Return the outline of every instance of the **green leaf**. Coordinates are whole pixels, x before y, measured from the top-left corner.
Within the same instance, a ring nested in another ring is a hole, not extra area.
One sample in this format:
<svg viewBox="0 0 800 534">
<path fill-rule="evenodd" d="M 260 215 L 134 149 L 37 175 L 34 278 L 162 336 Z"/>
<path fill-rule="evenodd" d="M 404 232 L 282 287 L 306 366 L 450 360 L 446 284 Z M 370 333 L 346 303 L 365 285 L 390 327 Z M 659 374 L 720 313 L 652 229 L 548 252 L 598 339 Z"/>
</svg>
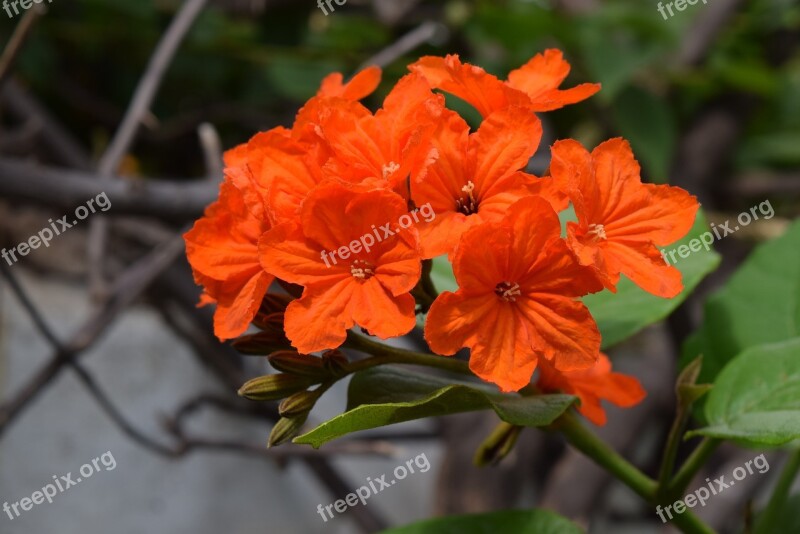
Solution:
<svg viewBox="0 0 800 534">
<path fill-rule="evenodd" d="M 628 87 L 615 99 L 612 110 L 616 125 L 621 135 L 630 140 L 633 150 L 652 180 L 658 183 L 665 183 L 673 155 L 677 133 L 674 115 L 665 99 L 637 87 Z"/>
<path fill-rule="evenodd" d="M 554 395 L 522 396 L 515 394 L 503 394 L 491 387 L 478 383 L 471 383 L 387 367 L 376 367 L 356 374 L 350 382 L 348 398 L 348 411 L 326 422 L 309 432 L 294 439 L 294 443 L 309 444 L 316 448 L 329 441 L 350 433 L 417 419 L 490 409 L 494 410 L 503 421 L 520 426 L 543 426 L 551 423 L 575 402 L 575 397 L 567 395 Z"/>
<path fill-rule="evenodd" d="M 788 341 L 750 348 L 735 358 L 723 369 L 707 399 L 705 407 L 705 416 L 709 426 L 689 433 L 687 437 L 699 435 L 738 440 L 750 446 L 779 446 L 800 438 L 800 337 Z"/>
<path fill-rule="evenodd" d="M 682 303 L 707 274 L 716 269 L 720 260 L 719 255 L 712 250 L 702 249 L 698 252 L 693 252 L 684 259 L 674 253 L 676 260 L 675 265 L 683 274 L 684 291 L 678 296 L 672 299 L 665 299 L 654 296 L 642 290 L 625 277 L 618 285 L 616 294 L 606 291 L 585 297 L 584 301 L 594 316 L 603 337 L 603 349 L 608 348 L 626 339 L 647 326 L 663 319 Z M 694 227 L 685 238 L 666 249 L 667 254 L 692 241 L 708 230 L 708 225 L 703 214 L 699 212 Z"/>
<path fill-rule="evenodd" d="M 383 534 L 478 534 L 501 533 L 530 534 L 582 534 L 582 530 L 578 526 L 566 519 L 550 511 L 533 509 L 535 510 L 511 510 L 479 514 L 446 517 L 428 520 L 384 531 Z"/>
<path fill-rule="evenodd" d="M 729 361 L 747 348 L 787 340 L 800 336 L 800 221 L 793 224 L 783 236 L 760 246 L 753 252 L 720 292 L 709 298 L 705 306 L 705 323 L 684 345 L 682 361 L 683 366 L 701 353 L 705 357 L 698 382 L 712 382 Z"/>
</svg>

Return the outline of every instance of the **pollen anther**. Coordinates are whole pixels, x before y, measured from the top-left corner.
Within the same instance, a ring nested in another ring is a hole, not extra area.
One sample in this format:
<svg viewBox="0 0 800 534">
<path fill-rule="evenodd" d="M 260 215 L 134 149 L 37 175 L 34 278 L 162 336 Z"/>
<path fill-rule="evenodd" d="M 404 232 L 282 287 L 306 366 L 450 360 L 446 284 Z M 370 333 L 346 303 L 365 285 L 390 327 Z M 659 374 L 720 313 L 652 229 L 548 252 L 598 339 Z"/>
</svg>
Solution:
<svg viewBox="0 0 800 534">
<path fill-rule="evenodd" d="M 385 179 L 395 172 L 400 169 L 400 165 L 395 162 L 391 162 L 388 164 L 383 166 L 382 170 L 383 178 Z"/>
<path fill-rule="evenodd" d="M 507 302 L 516 302 L 516 297 L 522 294 L 520 288 L 519 284 L 505 281 L 498 284 L 495 289 L 495 293 L 503 300 Z"/>
<path fill-rule="evenodd" d="M 468 195 L 466 199 L 456 199 L 456 211 L 460 212 L 466 215 L 475 214 L 478 210 L 478 204 L 473 194 L 475 189 L 475 185 L 472 181 L 468 181 L 467 185 L 466 185 L 460 190 Z"/>
<path fill-rule="evenodd" d="M 355 260 L 351 266 L 351 273 L 353 277 L 360 280 L 365 281 L 374 276 L 373 266 L 369 262 L 362 260 Z"/>
<path fill-rule="evenodd" d="M 606 241 L 607 237 L 603 224 L 590 224 L 588 234 L 595 236 L 595 240 L 601 239 Z"/>
</svg>

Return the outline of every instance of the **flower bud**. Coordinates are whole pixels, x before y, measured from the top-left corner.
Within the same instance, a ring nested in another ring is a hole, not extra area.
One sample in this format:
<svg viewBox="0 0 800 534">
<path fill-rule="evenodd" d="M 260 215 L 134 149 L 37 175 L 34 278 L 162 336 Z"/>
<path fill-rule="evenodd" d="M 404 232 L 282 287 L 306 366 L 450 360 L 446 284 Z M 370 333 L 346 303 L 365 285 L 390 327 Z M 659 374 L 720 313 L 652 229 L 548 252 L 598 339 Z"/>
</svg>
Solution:
<svg viewBox="0 0 800 534">
<path fill-rule="evenodd" d="M 291 345 L 282 330 L 279 332 L 266 331 L 251 335 L 242 336 L 231 343 L 234 349 L 243 354 L 249 355 L 264 356 L 276 351 L 283 349 L 288 349 Z"/>
<path fill-rule="evenodd" d="M 281 372 L 296 375 L 304 376 L 321 380 L 330 376 L 329 371 L 324 367 L 322 359 L 312 356 L 299 354 L 298 352 L 289 350 L 283 350 L 271 353 L 268 357 L 270 364 L 277 370 Z"/>
<path fill-rule="evenodd" d="M 313 391 L 302 391 L 294 394 L 284 399 L 279 406 L 279 412 L 282 417 L 291 417 L 309 413 L 323 393 L 323 390 L 318 389 Z"/>
<path fill-rule="evenodd" d="M 239 390 L 238 394 L 251 400 L 264 401 L 282 399 L 295 393 L 306 389 L 317 382 L 312 379 L 289 374 L 274 374 L 258 377 L 253 379 L 244 384 Z"/>
<path fill-rule="evenodd" d="M 268 447 L 271 447 L 279 445 L 293 438 L 299 431 L 307 418 L 307 414 L 288 418 L 284 417 L 278 420 L 271 431 L 268 442 Z"/>
<path fill-rule="evenodd" d="M 283 294 L 267 293 L 262 301 L 259 311 L 260 314 L 267 315 L 278 312 L 283 313 L 286 309 L 289 303 L 295 299 L 292 296 Z"/>
<path fill-rule="evenodd" d="M 509 454 L 513 449 L 519 437 L 522 427 L 513 425 L 503 422 L 491 434 L 478 448 L 473 459 L 473 463 L 480 468 L 490 464 L 495 464 L 499 462 Z"/>
<path fill-rule="evenodd" d="M 275 332 L 284 335 L 284 312 L 280 311 L 278 312 L 264 313 L 260 310 L 254 318 L 252 322 L 257 328 L 266 332 Z"/>
<path fill-rule="evenodd" d="M 340 378 L 346 375 L 347 373 L 346 367 L 349 362 L 345 355 L 337 349 L 335 350 L 326 351 L 322 356 L 323 364 L 327 370 L 333 377 Z"/>
</svg>

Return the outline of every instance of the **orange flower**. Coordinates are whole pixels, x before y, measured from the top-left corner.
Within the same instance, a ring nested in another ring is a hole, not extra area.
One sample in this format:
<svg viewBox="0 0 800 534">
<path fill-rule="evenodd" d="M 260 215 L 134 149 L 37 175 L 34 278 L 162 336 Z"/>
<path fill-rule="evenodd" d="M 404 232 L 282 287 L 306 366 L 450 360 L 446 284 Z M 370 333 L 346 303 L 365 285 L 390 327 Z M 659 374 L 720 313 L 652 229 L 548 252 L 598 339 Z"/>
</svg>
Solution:
<svg viewBox="0 0 800 534">
<path fill-rule="evenodd" d="M 187 256 L 192 267 L 196 283 L 203 286 L 205 291 L 201 304 L 216 302 L 217 308 L 214 317 L 214 330 L 218 338 L 222 340 L 237 337 L 245 331 L 256 314 L 263 298 L 274 278 L 263 270 L 259 260 L 258 239 L 270 227 L 263 216 L 264 210 L 252 176 L 241 169 L 229 169 L 221 186 L 219 200 L 207 208 L 205 214 L 184 237 L 186 242 Z"/>
<path fill-rule="evenodd" d="M 382 339 L 406 334 L 415 326 L 415 300 L 409 293 L 421 276 L 421 265 L 416 232 L 412 229 L 395 233 L 394 224 L 407 212 L 405 201 L 397 194 L 381 189 L 358 194 L 337 183 L 326 183 L 316 188 L 303 203 L 300 223 L 290 222 L 277 226 L 262 236 L 260 247 L 261 261 L 265 270 L 282 279 L 305 287 L 302 297 L 289 305 L 285 314 L 285 329 L 287 336 L 298 351 L 306 354 L 340 346 L 345 339 L 347 330 L 357 324 Z"/>
<path fill-rule="evenodd" d="M 340 101 L 331 103 L 330 108 L 321 121 L 321 132 L 332 151 L 332 156 L 325 166 L 325 172 L 329 176 L 348 183 L 362 185 L 368 188 L 380 188 L 395 189 L 407 196 L 406 180 L 410 175 L 420 180 L 436 155 L 429 143 L 444 108 L 442 95 L 434 95 L 422 77 L 412 73 L 401 79 L 385 100 L 383 108 L 374 115 L 358 103 Z"/>
<path fill-rule="evenodd" d="M 452 252 L 462 234 L 470 228 L 483 222 L 502 219 L 511 205 L 522 197 L 530 195 L 533 188 L 539 186 L 538 182 L 547 181 L 521 171 L 536 151 L 542 135 L 541 121 L 521 108 L 512 107 L 494 113 L 483 122 L 478 131 L 470 135 L 467 123 L 455 112 L 447 112 L 445 121 L 434 137 L 433 145 L 439 156 L 436 162 L 429 167 L 427 176 L 422 182 L 412 182 L 412 198 L 418 207 L 430 203 L 436 216 L 432 221 L 420 223 L 419 228 L 423 258 L 430 258 Z"/>
<path fill-rule="evenodd" d="M 485 117 L 498 110 L 511 106 L 525 107 L 535 112 L 551 111 L 586 99 L 600 90 L 600 84 L 583 84 L 571 89 L 563 90 L 558 89 L 570 71 L 570 65 L 564 60 L 561 52 L 553 48 L 533 57 L 525 66 L 511 72 L 508 81 L 504 82 L 479 67 L 461 62 L 457 55 L 449 55 L 445 57 L 426 56 L 409 66 L 410 70 L 424 76 L 431 86 L 459 97 L 472 105 Z"/>
<path fill-rule="evenodd" d="M 297 218 L 301 203 L 314 187 L 323 181 L 322 167 L 332 154 L 327 143 L 321 136 L 321 121 L 328 116 L 336 101 L 354 102 L 371 94 L 377 87 L 381 78 L 381 68 L 372 66 L 358 73 L 346 84 L 342 84 L 343 76 L 339 73 L 332 73 L 324 79 L 318 92 L 299 112 L 291 131 L 283 130 L 283 137 L 273 137 L 263 153 L 263 165 L 268 171 L 270 216 L 273 225 Z M 370 112 L 359 105 L 365 115 Z"/>
<path fill-rule="evenodd" d="M 537 385 L 544 392 L 562 392 L 576 396 L 582 401 L 578 411 L 590 421 L 597 425 L 605 425 L 607 419 L 606 414 L 601 404 L 601 400 L 606 400 L 617 406 L 626 408 L 634 406 L 643 400 L 646 394 L 640 383 L 636 378 L 612 371 L 612 366 L 608 357 L 601 353 L 597 362 L 591 369 L 561 372 L 557 370 L 547 361 L 540 362 L 540 374 Z"/>
<path fill-rule="evenodd" d="M 551 174 L 572 199 L 578 222 L 568 223 L 568 242 L 582 265 L 592 266 L 605 287 L 615 292 L 621 272 L 644 290 L 661 297 L 672 298 L 682 291 L 681 273 L 676 268 L 666 265 L 656 246 L 666 246 L 683 237 L 692 228 L 699 205 L 697 199 L 681 188 L 641 183 L 640 168 L 626 140 L 618 138 L 600 144 L 591 154 L 575 140 L 558 141 L 552 148 Z"/>
<path fill-rule="evenodd" d="M 512 205 L 503 221 L 482 224 L 466 232 L 455 251 L 453 265 L 459 288 L 456 293 L 446 292 L 438 297 L 430 309 L 425 329 L 425 338 L 433 352 L 450 356 L 463 347 L 471 348 L 470 368 L 477 375 L 498 385 L 504 391 L 516 391 L 528 384 L 540 358 L 550 359 L 559 370 L 583 369 L 593 365 L 599 355 L 600 333 L 587 308 L 575 298 L 602 289 L 590 270 L 579 265 L 560 236 L 561 226 L 557 215 L 548 202 L 538 197 L 527 197 Z"/>
</svg>

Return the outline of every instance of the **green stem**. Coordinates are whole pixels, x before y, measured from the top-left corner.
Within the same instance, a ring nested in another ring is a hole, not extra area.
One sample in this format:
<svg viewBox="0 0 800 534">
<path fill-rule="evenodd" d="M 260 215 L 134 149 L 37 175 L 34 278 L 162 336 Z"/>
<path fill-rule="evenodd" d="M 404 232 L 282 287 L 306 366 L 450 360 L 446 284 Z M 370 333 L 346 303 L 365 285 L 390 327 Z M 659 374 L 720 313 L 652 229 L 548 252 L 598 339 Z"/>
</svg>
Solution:
<svg viewBox="0 0 800 534">
<path fill-rule="evenodd" d="M 678 526 L 682 532 L 689 534 L 716 534 L 716 532 L 710 527 L 701 521 L 698 517 L 688 510 L 681 514 L 675 514 L 671 522 Z"/>
<path fill-rule="evenodd" d="M 800 450 L 796 450 L 789 458 L 774 489 L 769 502 L 758 521 L 755 530 L 755 534 L 768 534 L 779 531 L 775 523 L 785 506 L 793 483 L 800 469 Z"/>
<path fill-rule="evenodd" d="M 560 431 L 573 446 L 611 473 L 647 501 L 651 501 L 655 498 L 656 482 L 645 475 L 616 452 L 578 421 L 572 413 L 564 413 L 552 426 L 555 430 Z"/>
<path fill-rule="evenodd" d="M 453 372 L 472 375 L 467 363 L 451 357 L 446 357 L 406 350 L 394 347 L 373 341 L 363 336 L 349 332 L 346 347 L 365 352 L 374 355 L 370 358 L 348 363 L 345 368 L 349 374 L 380 365 L 391 364 L 405 364 L 418 365 L 438 368 Z"/>
<path fill-rule="evenodd" d="M 667 490 L 672 476 L 684 429 L 689 416 L 689 410 L 679 406 L 668 436 L 667 442 L 665 447 L 659 472 L 658 485 L 658 494 L 663 495 Z"/>
<path fill-rule="evenodd" d="M 550 427 L 555 430 L 560 431 L 573 446 L 616 477 L 649 503 L 656 503 L 658 484 L 643 473 L 617 453 L 579 422 L 573 414 L 565 413 Z M 681 514 L 674 514 L 672 522 L 686 534 L 714 534 L 714 531 L 688 510 Z"/>
<path fill-rule="evenodd" d="M 721 440 L 714 438 L 705 438 L 690 455 L 663 493 L 664 497 L 680 497 L 684 492 L 694 477 L 721 443 Z"/>
</svg>

